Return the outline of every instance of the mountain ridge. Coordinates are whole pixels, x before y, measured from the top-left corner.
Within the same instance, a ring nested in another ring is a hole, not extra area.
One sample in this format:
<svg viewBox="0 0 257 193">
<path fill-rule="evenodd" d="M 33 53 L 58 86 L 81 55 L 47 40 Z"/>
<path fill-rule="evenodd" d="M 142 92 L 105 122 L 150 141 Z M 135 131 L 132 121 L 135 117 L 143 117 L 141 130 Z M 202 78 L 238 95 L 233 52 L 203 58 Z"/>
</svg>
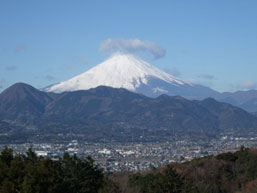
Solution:
<svg viewBox="0 0 257 193">
<path fill-rule="evenodd" d="M 171 136 L 174 131 L 177 133 L 186 133 L 190 132 L 203 133 L 211 133 L 216 134 L 225 132 L 246 133 L 256 132 L 257 128 L 257 117 L 241 109 L 228 104 L 219 102 L 213 99 L 206 99 L 202 101 L 191 101 L 180 96 L 174 96 L 162 95 L 156 98 L 151 98 L 123 89 L 114 88 L 103 86 L 86 90 L 67 92 L 57 94 L 40 91 L 28 85 L 18 84 L 9 88 L 0 95 L 0 128 L 4 128 L 6 124 L 11 132 L 30 132 L 32 128 L 34 133 L 48 134 L 51 133 L 67 133 L 74 132 L 78 134 L 83 134 L 89 137 L 99 138 L 103 137 L 127 140 L 127 137 L 133 135 L 140 136 L 144 130 L 145 135 L 153 135 L 158 131 L 157 135 Z M 12 106 L 5 108 L 6 99 L 7 93 L 16 93 L 27 94 L 19 98 L 8 95 L 9 101 Z"/>
<path fill-rule="evenodd" d="M 220 93 L 210 88 L 198 84 L 194 84 L 181 80 L 155 67 L 149 63 L 136 56 L 129 54 L 116 53 L 106 60 L 85 72 L 68 80 L 46 87 L 43 91 L 59 93 L 67 91 L 86 90 L 100 86 L 107 86 L 117 88 L 124 88 L 136 93 L 140 93 L 153 98 L 160 96 L 162 94 L 166 94 L 172 96 L 178 95 L 191 100 L 195 99 L 200 100 L 210 97 L 212 97 L 222 102 L 226 102 L 244 109 L 250 112 L 257 112 L 257 91 L 237 91 L 233 93 L 229 92 Z"/>
<path fill-rule="evenodd" d="M 115 54 L 103 62 L 85 72 L 66 81 L 61 82 L 57 84 L 46 88 L 45 91 L 50 92 L 60 93 L 66 91 L 85 90 L 99 86 L 108 86 L 116 88 L 124 88 L 133 92 L 140 93 L 150 97 L 156 97 L 162 94 L 176 95 L 180 95 L 189 98 L 195 98 L 198 94 L 202 99 L 209 95 L 213 95 L 217 92 L 207 87 L 199 85 L 192 84 L 177 78 L 155 67 L 149 63 L 145 61 L 140 58 L 130 54 L 120 54 Z"/>
</svg>

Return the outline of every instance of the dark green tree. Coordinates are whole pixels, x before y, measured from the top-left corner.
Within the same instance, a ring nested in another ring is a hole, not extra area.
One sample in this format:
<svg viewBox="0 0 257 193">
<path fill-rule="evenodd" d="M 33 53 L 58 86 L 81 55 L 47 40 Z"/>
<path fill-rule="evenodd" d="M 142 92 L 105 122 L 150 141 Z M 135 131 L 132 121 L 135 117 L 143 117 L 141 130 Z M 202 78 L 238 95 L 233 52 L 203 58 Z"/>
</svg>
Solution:
<svg viewBox="0 0 257 193">
<path fill-rule="evenodd" d="M 102 170 L 95 166 L 94 163 L 93 159 L 89 157 L 85 160 L 83 160 L 79 159 L 76 155 L 72 156 L 69 156 L 66 152 L 63 157 L 60 161 L 61 167 L 61 174 L 63 177 L 63 182 L 62 189 L 67 193 L 97 193 L 103 184 L 104 180 L 104 176 Z"/>
<path fill-rule="evenodd" d="M 0 160 L 9 167 L 11 163 L 11 162 L 13 159 L 13 150 L 9 148 L 8 148 L 6 145 L 0 155 Z"/>
</svg>

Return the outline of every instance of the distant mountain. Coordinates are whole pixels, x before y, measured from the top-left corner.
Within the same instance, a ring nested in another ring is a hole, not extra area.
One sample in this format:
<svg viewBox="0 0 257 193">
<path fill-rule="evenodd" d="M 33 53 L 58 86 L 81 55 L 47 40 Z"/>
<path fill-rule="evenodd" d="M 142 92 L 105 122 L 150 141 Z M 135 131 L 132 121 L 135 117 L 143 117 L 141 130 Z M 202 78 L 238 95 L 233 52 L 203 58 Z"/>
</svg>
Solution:
<svg viewBox="0 0 257 193">
<path fill-rule="evenodd" d="M 248 90 L 250 91 L 245 91 L 227 92 L 221 93 L 213 95 L 214 98 L 220 101 L 229 103 L 235 106 L 237 106 L 246 110 L 250 112 L 257 112 L 257 90 Z"/>
<path fill-rule="evenodd" d="M 209 88 L 200 85 L 192 84 L 186 82 L 178 79 L 171 75 L 155 67 L 142 59 L 132 55 L 128 54 L 116 54 L 111 57 L 102 63 L 96 66 L 88 71 L 66 81 L 61 82 L 55 85 L 50 86 L 45 89 L 45 91 L 50 92 L 54 92 L 59 93 L 67 91 L 85 90 L 96 87 L 101 86 L 107 86 L 115 88 L 124 88 L 133 92 L 140 93 L 150 97 L 157 97 L 161 95 L 161 94 L 165 94 L 173 96 L 178 95 L 188 98 L 192 99 L 192 98 L 196 99 L 205 98 L 209 96 L 217 94 L 217 92 Z"/>
<path fill-rule="evenodd" d="M 47 93 L 43 92 L 40 91 L 32 87 L 32 86 L 21 83 L 16 83 L 2 92 L 0 95 L 0 114 L 1 120 L 6 120 L 12 122 L 16 122 L 25 124 L 26 123 L 30 123 L 32 120 L 35 121 L 43 114 L 44 114 L 46 109 L 45 109 L 47 104 L 53 100 Z"/>
<path fill-rule="evenodd" d="M 244 109 L 250 112 L 257 112 L 257 90 L 247 91 L 239 91 L 232 93 L 230 92 L 220 93 L 207 87 L 201 85 L 189 83 L 179 79 L 157 68 L 138 57 L 128 54 L 116 54 L 111 57 L 102 63 L 85 72 L 66 81 L 61 82 L 57 84 L 46 87 L 43 91 L 59 93 L 70 91 L 86 90 L 100 86 L 107 86 L 115 88 L 124 88 L 133 92 L 140 93 L 150 97 L 157 97 L 163 94 L 174 96 L 180 96 L 191 99 L 201 100 L 205 98 L 212 97 L 222 102 L 226 102 Z"/>
<path fill-rule="evenodd" d="M 231 104 L 219 102 L 215 100 L 212 98 L 208 98 L 206 99 L 197 103 L 199 104 L 208 110 L 212 115 L 216 116 L 218 120 L 218 124 L 220 128 L 226 128 L 226 132 L 230 130 L 234 132 L 239 131 L 243 128 L 255 128 L 256 126 L 256 117 L 252 116 L 249 116 L 249 113 L 237 107 L 231 105 Z"/>
<path fill-rule="evenodd" d="M 257 112 L 252 112 L 253 115 L 257 117 Z"/>
<path fill-rule="evenodd" d="M 118 89 L 102 86 L 93 89 L 70 92 L 64 92 L 59 94 L 43 92 L 25 84 L 19 83 L 10 87 L 0 94 L 0 130 L 8 125 L 11 131 L 42 133 L 68 133 L 85 134 L 89 137 L 95 138 L 100 137 L 127 137 L 133 135 L 138 136 L 144 133 L 150 135 L 159 135 L 164 134 L 171 135 L 175 132 L 213 133 L 216 134 L 222 132 L 234 132 L 241 133 L 257 131 L 257 117 L 239 108 L 233 106 L 226 103 L 222 103 L 210 98 L 202 101 L 191 101 L 178 96 L 173 96 L 162 95 L 154 99 L 138 94 L 129 91 L 125 89 Z"/>
</svg>

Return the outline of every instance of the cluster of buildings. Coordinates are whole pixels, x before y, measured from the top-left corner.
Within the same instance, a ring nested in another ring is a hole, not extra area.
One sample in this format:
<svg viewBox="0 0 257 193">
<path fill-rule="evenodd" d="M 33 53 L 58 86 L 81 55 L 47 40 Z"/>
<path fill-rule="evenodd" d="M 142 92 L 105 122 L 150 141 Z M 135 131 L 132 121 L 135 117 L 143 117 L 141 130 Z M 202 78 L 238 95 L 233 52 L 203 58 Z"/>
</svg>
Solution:
<svg viewBox="0 0 257 193">
<path fill-rule="evenodd" d="M 211 155 L 216 155 L 220 153 L 239 150 L 241 146 L 248 147 L 257 147 L 257 137 L 236 137 L 223 135 L 218 138 L 209 140 L 211 139 L 202 138 L 198 139 L 190 138 L 183 138 L 165 142 L 133 143 L 94 143 L 80 142 L 76 140 L 73 140 L 67 143 L 49 143 L 31 144 L 27 143 L 23 144 L 8 144 L 8 147 L 12 148 L 16 154 L 26 152 L 29 147 L 32 147 L 38 156 L 49 157 L 56 160 L 66 152 L 72 155 L 76 154 L 78 157 L 85 158 L 88 156 L 92 157 L 99 166 L 103 168 L 105 172 L 126 171 L 135 171 L 148 170 L 152 168 L 157 168 L 166 165 L 171 162 L 185 162 L 197 157 L 201 157 Z M 4 144 L 0 145 L 0 149 L 4 148 Z"/>
</svg>

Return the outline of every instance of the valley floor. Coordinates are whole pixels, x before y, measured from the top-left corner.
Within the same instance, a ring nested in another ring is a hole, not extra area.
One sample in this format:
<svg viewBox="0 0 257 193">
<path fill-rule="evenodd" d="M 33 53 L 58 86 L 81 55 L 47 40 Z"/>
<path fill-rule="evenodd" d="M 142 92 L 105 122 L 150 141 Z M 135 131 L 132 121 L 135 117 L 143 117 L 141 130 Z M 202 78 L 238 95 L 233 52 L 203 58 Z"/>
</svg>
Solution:
<svg viewBox="0 0 257 193">
<path fill-rule="evenodd" d="M 214 139 L 203 138 L 177 137 L 170 141 L 152 142 L 147 142 L 113 143 L 107 142 L 103 143 L 92 143 L 75 140 L 59 143 L 32 143 L 12 144 L 8 144 L 14 151 L 14 153 L 18 154 L 26 152 L 29 147 L 32 146 L 38 156 L 49 157 L 56 160 L 60 156 L 61 156 L 66 152 L 71 155 L 75 154 L 82 158 L 84 157 L 91 156 L 101 168 L 103 168 L 105 172 L 130 171 L 145 171 L 154 168 L 158 168 L 170 163 L 179 162 L 185 162 L 193 159 L 211 155 L 217 155 L 224 152 L 235 152 L 242 146 L 252 148 L 257 146 L 257 137 L 237 137 L 226 135 L 222 135 Z M 0 145 L 0 149 L 3 149 L 6 144 Z"/>
</svg>

